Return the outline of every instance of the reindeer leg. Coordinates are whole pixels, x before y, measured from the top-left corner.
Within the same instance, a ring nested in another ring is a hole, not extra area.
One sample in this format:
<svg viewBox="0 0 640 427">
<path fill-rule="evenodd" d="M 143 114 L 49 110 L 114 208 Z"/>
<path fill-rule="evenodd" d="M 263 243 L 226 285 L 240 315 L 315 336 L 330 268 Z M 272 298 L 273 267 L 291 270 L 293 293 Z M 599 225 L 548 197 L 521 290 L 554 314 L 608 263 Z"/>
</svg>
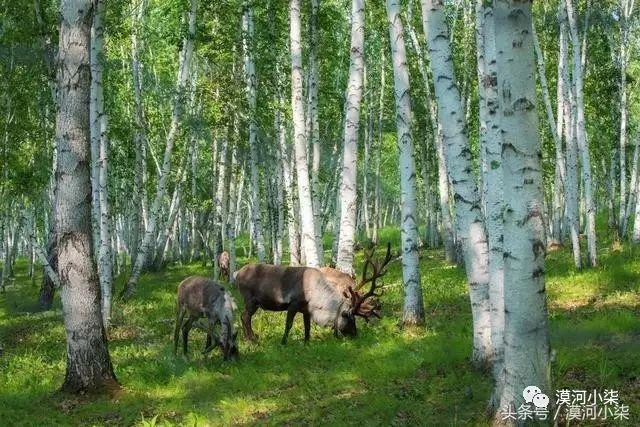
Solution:
<svg viewBox="0 0 640 427">
<path fill-rule="evenodd" d="M 304 332 L 304 341 L 307 345 L 310 339 L 310 326 L 311 328 L 310 321 L 310 314 L 307 312 L 303 312 Z"/>
<path fill-rule="evenodd" d="M 179 344 L 180 335 L 180 331 L 182 328 L 186 311 L 182 307 L 178 306 L 176 316 L 176 321 L 174 333 L 174 356 L 177 356 L 177 351 Z"/>
<path fill-rule="evenodd" d="M 285 330 L 281 343 L 282 345 L 286 345 L 288 340 L 288 336 L 294 320 L 297 311 L 290 308 L 287 312 L 286 322 L 285 326 Z"/>
<path fill-rule="evenodd" d="M 242 316 L 242 321 L 244 333 L 246 338 L 251 341 L 256 342 L 257 338 L 252 329 L 251 318 L 256 311 L 258 307 L 254 305 L 247 305 L 244 310 Z"/>
<path fill-rule="evenodd" d="M 188 336 L 191 329 L 194 321 L 194 317 L 189 317 L 189 318 L 184 324 L 182 329 L 183 341 L 183 352 L 185 356 L 188 356 Z"/>
</svg>

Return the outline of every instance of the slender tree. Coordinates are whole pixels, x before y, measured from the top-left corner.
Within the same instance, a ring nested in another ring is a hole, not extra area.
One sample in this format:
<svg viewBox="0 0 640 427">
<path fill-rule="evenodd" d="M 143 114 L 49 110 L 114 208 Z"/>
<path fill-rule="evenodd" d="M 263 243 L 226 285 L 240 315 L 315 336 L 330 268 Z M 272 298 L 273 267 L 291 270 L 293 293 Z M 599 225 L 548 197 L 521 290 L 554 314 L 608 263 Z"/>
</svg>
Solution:
<svg viewBox="0 0 640 427">
<path fill-rule="evenodd" d="M 396 111 L 397 144 L 400 155 L 399 162 L 401 193 L 400 203 L 401 207 L 402 268 L 403 272 L 404 294 L 403 322 L 405 325 L 420 324 L 424 323 L 424 308 L 419 267 L 418 246 L 417 206 L 416 197 L 416 171 L 414 159 L 414 149 L 411 132 L 411 104 L 409 78 L 402 23 L 400 13 L 400 6 L 398 0 L 387 0 L 387 13 L 389 24 L 389 33 L 391 49 L 391 55 L 394 73 L 394 88 Z"/>
<path fill-rule="evenodd" d="M 196 19 L 198 0 L 191 0 L 188 16 L 188 29 L 183 41 L 177 80 L 176 94 L 174 100 L 170 126 L 167 135 L 164 155 L 154 199 L 149 216 L 149 222 L 137 257 L 134 264 L 129 278 L 121 294 L 125 298 L 132 297 L 141 273 L 147 262 L 148 258 L 153 252 L 153 245 L 163 200 L 166 193 L 167 181 L 170 174 L 173 149 L 177 136 L 179 124 L 184 108 L 185 94 L 188 80 L 191 75 L 190 69 L 193 55 L 196 26 Z"/>
<path fill-rule="evenodd" d="M 597 266 L 597 250 L 595 224 L 596 219 L 595 217 L 596 213 L 595 202 L 593 195 L 593 189 L 591 163 L 591 158 L 587 141 L 585 117 L 583 69 L 581 51 L 581 47 L 577 24 L 576 12 L 573 6 L 573 0 L 565 0 L 565 4 L 567 12 L 568 20 L 572 43 L 573 72 L 572 77 L 574 86 L 573 88 L 575 95 L 573 106 L 575 119 L 575 131 L 581 163 L 582 178 L 586 216 L 586 221 L 585 232 L 587 239 L 587 257 L 588 265 L 593 266 Z M 584 32 L 588 31 L 585 27 Z"/>
<path fill-rule="evenodd" d="M 111 315 L 112 288 L 113 282 L 112 271 L 111 238 L 107 184 L 108 149 L 107 128 L 107 116 L 104 110 L 103 83 L 104 41 L 104 30 L 103 26 L 105 9 L 104 0 L 98 0 L 94 2 L 95 10 L 91 31 L 91 106 L 90 111 L 92 151 L 98 151 L 92 155 L 96 162 L 93 168 L 95 174 L 93 178 L 96 189 L 97 198 L 92 201 L 97 204 L 98 220 L 98 243 L 93 245 L 98 248 L 98 269 L 101 288 L 103 321 L 105 328 L 109 327 Z"/>
<path fill-rule="evenodd" d="M 483 160 L 482 177 L 484 195 L 483 199 L 488 239 L 489 255 L 489 300 L 491 311 L 491 342 L 492 348 L 491 357 L 492 371 L 495 383 L 494 406 L 497 402 L 503 384 L 504 324 L 504 278 L 503 243 L 504 239 L 503 226 L 503 213 L 504 203 L 502 190 L 504 187 L 501 155 L 503 148 L 500 122 L 501 108 L 499 96 L 496 60 L 496 48 L 493 1 L 478 0 L 476 4 L 476 26 L 478 77 L 478 88 L 480 99 L 479 111 L 480 121 L 480 149 Z"/>
<path fill-rule="evenodd" d="M 357 206 L 357 168 L 360 110 L 363 88 L 364 62 L 364 29 L 365 19 L 364 0 L 353 0 L 351 12 L 351 40 L 349 76 L 346 94 L 344 133 L 342 176 L 340 188 L 341 206 L 339 239 L 336 268 L 350 275 L 353 274 L 353 259 Z"/>
<path fill-rule="evenodd" d="M 253 226 L 253 238 L 256 245 L 258 261 L 263 263 L 265 259 L 265 249 L 261 214 L 260 209 L 260 194 L 258 168 L 258 163 L 256 111 L 256 94 L 257 88 L 256 71 L 253 52 L 254 40 L 254 15 L 252 6 L 246 4 L 243 11 L 242 26 L 244 58 L 244 66 L 246 85 L 246 90 L 249 108 L 249 156 L 251 179 L 251 219 Z"/>
<path fill-rule="evenodd" d="M 302 53 L 301 44 L 301 21 L 300 0 L 290 0 L 290 35 L 291 71 L 293 124 L 294 140 L 295 162 L 297 174 L 298 198 L 300 206 L 301 237 L 307 266 L 316 267 L 321 265 L 322 261 L 321 256 L 318 252 L 315 235 L 315 229 L 307 159 L 307 143 L 305 129 L 303 94 Z"/>
<path fill-rule="evenodd" d="M 451 60 L 452 54 L 448 28 L 443 10 L 444 4 L 439 0 L 422 0 L 423 25 L 429 48 L 432 72 L 434 77 L 435 94 L 438 106 L 438 116 L 441 127 L 446 164 L 454 195 L 456 219 L 456 235 L 462 246 L 471 302 L 473 322 L 473 364 L 483 365 L 490 361 L 491 355 L 490 307 L 489 300 L 489 254 L 480 197 L 472 171 L 471 153 L 465 123 L 465 115 Z"/>
</svg>

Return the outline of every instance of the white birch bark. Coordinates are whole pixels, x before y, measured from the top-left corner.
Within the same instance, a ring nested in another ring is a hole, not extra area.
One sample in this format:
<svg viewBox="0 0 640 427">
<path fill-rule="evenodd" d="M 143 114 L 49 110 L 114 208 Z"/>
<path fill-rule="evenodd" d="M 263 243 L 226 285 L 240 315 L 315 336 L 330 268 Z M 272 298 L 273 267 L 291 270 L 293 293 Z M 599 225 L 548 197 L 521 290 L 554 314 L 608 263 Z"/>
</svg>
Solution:
<svg viewBox="0 0 640 427">
<path fill-rule="evenodd" d="M 502 390 L 504 375 L 503 365 L 504 347 L 504 278 L 503 243 L 504 239 L 503 220 L 504 199 L 502 190 L 504 186 L 501 154 L 503 149 L 500 119 L 502 112 L 499 96 L 496 60 L 496 37 L 494 21 L 494 1 L 478 0 L 476 4 L 476 30 L 477 50 L 480 129 L 480 147 L 486 167 L 482 170 L 484 198 L 483 198 L 488 239 L 489 257 L 489 300 L 491 312 L 491 364 L 495 387 L 492 402 L 495 407 Z"/>
<path fill-rule="evenodd" d="M 132 221 L 134 225 L 131 252 L 131 261 L 135 263 L 148 220 L 147 215 L 147 177 L 146 156 L 147 144 L 146 125 L 142 97 L 142 79 L 140 58 L 141 44 L 139 37 L 139 29 L 143 24 L 144 15 L 146 6 L 146 0 L 141 0 L 135 13 L 136 19 L 132 26 L 131 42 L 132 46 L 132 56 L 131 63 L 134 106 L 134 134 L 135 156 L 135 174 L 133 190 L 133 198 L 134 209 Z"/>
<path fill-rule="evenodd" d="M 571 113 L 574 98 L 572 94 L 568 65 L 568 39 L 566 13 L 564 0 L 561 0 L 559 14 L 560 37 L 559 72 L 563 81 L 563 90 L 564 90 L 562 111 L 564 124 L 564 132 L 566 147 L 565 197 L 567 221 L 572 247 L 575 268 L 581 269 L 582 265 L 579 232 L 579 202 L 578 179 L 578 151 L 575 133 L 575 120 Z"/>
<path fill-rule="evenodd" d="M 625 209 L 625 213 L 621 227 L 622 234 L 622 238 L 625 238 L 627 234 L 629 221 L 632 211 L 635 207 L 638 190 L 638 163 L 640 152 L 640 138 L 636 137 L 633 155 L 629 191 L 629 195 Z"/>
<path fill-rule="evenodd" d="M 213 232 L 213 259 L 214 271 L 213 276 L 216 281 L 219 276 L 218 254 L 221 252 L 222 241 L 221 240 L 222 225 L 225 215 L 224 209 L 225 189 L 225 182 L 228 142 L 226 138 L 220 138 L 218 145 L 218 151 L 219 159 L 217 160 L 218 170 L 218 177 L 216 183 L 216 188 L 213 201 L 215 213 Z M 252 221 L 253 219 L 253 210 L 252 212 Z"/>
<path fill-rule="evenodd" d="M 93 8 L 91 0 L 63 0 L 61 4 L 61 16 L 58 59 L 58 109 L 56 121 L 56 135 L 58 154 L 58 161 L 56 173 L 56 222 L 59 272 L 64 323 L 67 345 L 67 366 L 62 390 L 74 393 L 99 389 L 105 385 L 115 383 L 100 306 L 100 285 L 92 254 L 90 159 L 90 132 L 89 113 L 90 91 L 90 45 Z"/>
<path fill-rule="evenodd" d="M 447 176 L 446 160 L 444 154 L 444 150 L 441 130 L 438 121 L 437 105 L 432 92 L 429 79 L 427 67 L 424 60 L 424 54 L 412 25 L 408 25 L 407 30 L 418 57 L 419 68 L 423 79 L 426 96 L 425 95 L 426 108 L 428 111 L 437 155 L 438 171 L 438 179 L 439 201 L 442 225 L 442 234 L 446 261 L 453 263 L 455 260 L 455 247 L 453 227 L 450 210 L 449 187 L 449 182 Z"/>
<path fill-rule="evenodd" d="M 36 231 L 33 215 L 27 213 L 26 209 L 22 209 L 22 216 L 24 223 L 24 229 L 28 233 L 26 237 L 34 253 L 36 254 L 42 265 L 45 273 L 49 278 L 53 284 L 54 288 L 56 289 L 60 288 L 60 279 L 56 271 L 49 261 L 45 252 L 37 240 Z M 0 236 L 4 233 L 3 224 L 0 227 Z"/>
<path fill-rule="evenodd" d="M 108 163 L 107 152 L 108 148 L 107 127 L 107 116 L 104 110 L 103 83 L 104 41 L 104 29 L 103 25 L 105 9 L 104 0 L 96 0 L 94 4 L 95 9 L 91 31 L 91 102 L 94 107 L 89 110 L 93 113 L 91 129 L 92 150 L 98 150 L 94 155 L 96 162 L 93 168 L 94 174 L 94 192 L 97 191 L 98 233 L 99 240 L 94 245 L 98 250 L 98 270 L 101 289 L 103 324 L 108 329 L 111 317 L 111 308 L 113 277 L 111 250 L 111 235 L 110 230 L 107 179 L 108 173 L 107 169 Z"/>
<path fill-rule="evenodd" d="M 587 257 L 588 265 L 593 267 L 597 265 L 597 247 L 596 243 L 595 218 L 596 213 L 595 202 L 593 198 L 593 186 L 591 173 L 591 160 L 587 141 L 584 106 L 583 79 L 583 71 L 580 52 L 581 52 L 576 19 L 576 14 L 573 5 L 573 0 L 565 0 L 569 26 L 572 41 L 573 53 L 573 79 L 575 95 L 575 113 L 576 121 L 575 130 L 577 139 L 579 154 L 580 154 L 586 218 L 586 223 L 585 232 L 587 239 Z"/>
<path fill-rule="evenodd" d="M 558 110 L 558 122 L 556 122 L 552 106 L 549 88 L 546 76 L 546 69 L 544 56 L 537 37 L 534 25 L 533 28 L 533 41 L 536 54 L 538 73 L 538 77 L 542 90 L 547 120 L 554 143 L 556 156 L 555 175 L 553 186 L 553 194 L 552 229 L 551 240 L 553 244 L 561 244 L 561 226 L 563 210 L 562 195 L 566 169 L 561 137 L 562 133 L 562 111 L 560 107 Z M 559 79 L 558 87 L 562 88 L 562 79 Z M 557 93 L 561 97 L 560 88 Z M 562 102 L 559 99 L 558 106 Z"/>
<path fill-rule="evenodd" d="M 236 171 L 238 163 L 237 162 L 237 149 L 234 144 L 231 148 L 231 156 L 228 188 L 228 201 L 229 206 L 227 218 L 226 217 L 227 223 L 226 229 L 227 233 L 227 250 L 229 254 L 229 275 L 228 279 L 230 283 L 234 283 L 234 276 L 233 274 L 236 270 L 236 234 L 235 227 L 232 225 L 237 213 L 235 200 L 237 188 L 237 180 Z"/>
<path fill-rule="evenodd" d="M 438 0 L 421 0 L 424 30 L 428 42 L 438 108 L 438 115 L 443 137 L 444 153 L 446 157 L 446 164 L 454 195 L 457 240 L 461 241 L 469 289 L 473 321 L 473 347 L 472 362 L 477 365 L 483 365 L 491 360 L 491 333 L 489 293 L 489 254 L 480 197 L 472 171 L 471 153 L 465 127 L 463 106 L 459 91 L 455 82 L 455 76 L 451 59 L 452 55 L 448 29 L 443 10 L 443 4 Z"/>
<path fill-rule="evenodd" d="M 256 73 L 253 50 L 254 48 L 254 25 L 253 10 L 252 6 L 245 5 L 243 14 L 242 25 L 244 60 L 244 66 L 246 85 L 247 98 L 249 107 L 249 153 L 251 180 L 251 218 L 253 226 L 253 238 L 256 246 L 258 262 L 264 262 L 265 258 L 265 250 L 262 221 L 260 206 L 260 195 L 258 167 L 257 127 L 256 94 L 257 88 Z"/>
<path fill-rule="evenodd" d="M 399 164 L 401 195 L 400 205 L 401 216 L 402 263 L 404 290 L 403 323 L 408 325 L 424 323 L 424 307 L 420 276 L 418 250 L 418 238 L 416 188 L 416 172 L 414 158 L 414 150 L 411 132 L 411 125 L 412 121 L 409 79 L 402 23 L 400 13 L 400 5 L 398 0 L 387 0 L 387 13 L 389 24 L 389 33 L 394 74 L 394 88 L 396 112 L 397 142 L 399 153 Z"/>
<path fill-rule="evenodd" d="M 309 20 L 309 56 L 308 63 L 309 69 L 308 94 L 308 107 L 307 116 L 309 132 L 308 136 L 310 140 L 309 142 L 312 149 L 311 182 L 311 187 L 313 206 L 315 234 L 316 245 L 319 256 L 323 258 L 322 231 L 323 227 L 322 212 L 320 202 L 320 182 L 319 177 L 320 171 L 321 151 L 319 127 L 318 114 L 318 100 L 319 82 L 318 59 L 317 55 L 318 47 L 318 25 L 317 23 L 320 0 L 311 0 Z"/>
<path fill-rule="evenodd" d="M 301 21 L 300 0 L 290 0 L 290 44 L 291 64 L 292 102 L 294 137 L 295 160 L 297 175 L 298 197 L 300 207 L 301 237 L 307 266 L 319 267 L 322 261 L 316 244 L 314 219 L 307 160 L 307 147 L 305 131 L 305 124 L 303 94 L 302 58 L 301 39 Z"/>
<path fill-rule="evenodd" d="M 631 46 L 629 42 L 630 36 L 630 26 L 629 22 L 633 12 L 634 0 L 619 0 L 618 10 L 620 14 L 619 19 L 620 35 L 619 56 L 618 60 L 620 71 L 620 80 L 619 84 L 620 96 L 620 124 L 619 137 L 620 163 L 620 195 L 619 228 L 619 237 L 624 239 L 626 232 L 628 216 L 634 203 L 635 184 L 636 176 L 633 170 L 630 180 L 628 202 L 626 199 L 626 164 L 626 157 L 625 153 L 627 141 L 628 102 L 627 81 L 627 70 L 630 56 Z M 634 163 L 632 167 L 637 168 L 637 148 L 634 152 Z"/>
<path fill-rule="evenodd" d="M 183 41 L 183 48 L 180 54 L 180 61 L 177 80 L 176 94 L 174 101 L 170 127 L 166 139 L 166 143 L 160 176 L 159 176 L 155 195 L 149 217 L 149 221 L 139 253 L 133 266 L 131 274 L 122 292 L 122 296 L 127 298 L 132 296 L 143 268 L 147 264 L 147 259 L 153 249 L 153 244 L 156 232 L 156 228 L 163 200 L 166 193 L 166 185 L 170 174 L 172 153 L 178 130 L 179 124 L 183 111 L 183 106 L 185 99 L 185 90 L 189 78 L 194 46 L 198 0 L 191 0 L 188 16 L 188 29 Z"/>
<path fill-rule="evenodd" d="M 336 267 L 340 271 L 350 275 L 354 273 L 353 264 L 357 206 L 357 168 L 360 110 L 363 88 L 364 64 L 364 33 L 365 17 L 364 0 L 353 0 L 351 10 L 351 42 L 349 76 L 347 85 L 346 96 L 344 131 L 342 174 L 340 189 L 341 204 L 340 227 Z"/>
<path fill-rule="evenodd" d="M 620 80 L 619 84 L 620 98 L 620 118 L 619 141 L 620 193 L 619 222 L 618 235 L 622 239 L 626 228 L 627 196 L 626 157 L 627 133 L 628 107 L 628 99 L 626 77 L 629 59 L 629 20 L 633 10 L 634 0 L 619 0 L 618 9 L 620 23 L 619 24 L 620 41 L 618 62 L 620 71 Z M 633 191 L 633 187 L 629 187 L 629 192 Z"/>
<path fill-rule="evenodd" d="M 536 108 L 535 71 L 532 25 L 531 1 L 499 0 L 495 3 L 495 23 L 498 76 L 498 83 L 502 112 L 500 119 L 503 140 L 502 161 L 504 178 L 504 291 L 505 332 L 504 367 L 505 380 L 501 398 L 501 406 L 514 405 L 516 409 L 524 402 L 522 395 L 524 389 L 529 386 L 537 386 L 547 395 L 552 396 L 550 380 L 549 341 L 544 274 L 544 257 L 545 253 L 543 208 L 542 149 L 538 136 L 538 120 Z"/>
</svg>

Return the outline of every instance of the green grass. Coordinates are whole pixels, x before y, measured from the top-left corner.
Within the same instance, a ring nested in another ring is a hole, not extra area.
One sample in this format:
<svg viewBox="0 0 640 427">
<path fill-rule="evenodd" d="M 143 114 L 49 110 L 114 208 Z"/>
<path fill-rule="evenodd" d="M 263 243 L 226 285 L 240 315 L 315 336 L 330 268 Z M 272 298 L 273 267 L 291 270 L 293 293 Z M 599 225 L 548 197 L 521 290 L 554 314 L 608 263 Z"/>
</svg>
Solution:
<svg viewBox="0 0 640 427">
<path fill-rule="evenodd" d="M 359 323 L 359 337 L 353 340 L 336 340 L 330 331 L 313 326 L 311 344 L 303 345 L 301 318 L 297 318 L 288 346 L 280 346 L 285 314 L 258 312 L 253 326 L 260 338 L 258 344 L 249 344 L 240 337 L 241 360 L 224 364 L 217 352 L 206 361 L 199 353 L 205 338 L 200 332 L 192 332 L 191 361 L 173 357 L 171 340 L 176 286 L 186 275 L 211 273 L 199 264 L 177 267 L 142 276 L 137 295 L 130 303 L 115 305 L 114 324 L 110 334 L 110 351 L 123 391 L 113 397 L 73 397 L 57 393 L 65 372 L 65 348 L 60 303 L 57 298 L 54 310 L 43 314 L 34 311 L 38 290 L 26 276 L 25 261 L 18 262 L 15 280 L 0 297 L 0 345 L 5 349 L 0 358 L 0 425 L 215 425 L 250 424 L 289 425 L 488 425 L 483 411 L 492 386 L 487 376 L 470 367 L 471 318 L 463 271 L 445 264 L 439 251 L 427 251 L 422 254 L 421 267 L 427 317 L 427 327 L 403 330 L 398 325 L 402 307 L 400 263 L 394 263 L 384 282 L 389 286 L 383 298 L 383 319 L 369 324 Z M 575 273 L 568 250 L 550 253 L 547 258 L 547 285 L 550 309 L 551 345 L 558 355 L 552 369 L 554 388 L 587 389 L 618 389 L 622 401 L 631 406 L 632 419 L 627 425 L 640 425 L 640 299 L 637 288 L 640 281 L 640 250 L 626 247 L 616 251 L 606 244 L 600 249 L 601 265 L 596 269 Z M 398 231 L 384 230 L 383 240 L 399 241 Z M 363 261 L 358 252 L 358 267 Z M 119 278 L 118 288 L 125 278 Z"/>
</svg>

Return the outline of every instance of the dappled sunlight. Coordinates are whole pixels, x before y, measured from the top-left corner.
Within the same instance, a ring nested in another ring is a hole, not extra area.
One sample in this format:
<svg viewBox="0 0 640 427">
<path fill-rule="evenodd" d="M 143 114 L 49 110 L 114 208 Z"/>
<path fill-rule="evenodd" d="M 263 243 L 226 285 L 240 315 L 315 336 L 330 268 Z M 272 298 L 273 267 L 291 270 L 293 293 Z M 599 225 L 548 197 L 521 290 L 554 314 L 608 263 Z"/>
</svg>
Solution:
<svg viewBox="0 0 640 427">
<path fill-rule="evenodd" d="M 116 301 L 110 337 L 110 349 L 116 373 L 125 390 L 118 398 L 86 401 L 57 400 L 49 397 L 60 386 L 64 372 L 64 335 L 60 310 L 29 315 L 24 309 L 38 290 L 20 282 L 0 299 L 0 335 L 6 353 L 0 360 L 0 382 L 5 385 L 0 394 L 11 412 L 0 409 L 2 419 L 18 420 L 27 416 L 37 425 L 79 417 L 90 423 L 143 424 L 156 416 L 156 423 L 199 425 L 260 424 L 350 424 L 373 418 L 381 424 L 408 424 L 441 425 L 455 419 L 461 424 L 484 425 L 484 407 L 492 386 L 488 377 L 470 366 L 471 317 L 464 270 L 446 264 L 439 250 L 422 252 L 421 270 L 426 316 L 426 328 L 401 328 L 402 292 L 400 263 L 392 263 L 384 280 L 386 286 L 382 301 L 382 318 L 364 324 L 359 318 L 357 339 L 335 339 L 331 330 L 313 325 L 310 344 L 303 344 L 302 317 L 297 315 L 288 346 L 280 345 L 285 319 L 284 313 L 257 311 L 253 323 L 260 340 L 255 344 L 245 341 L 240 331 L 240 360 L 225 364 L 218 349 L 205 358 L 200 354 L 206 337 L 200 330 L 190 334 L 190 359 L 172 356 L 176 287 L 181 280 L 191 274 L 210 275 L 210 269 L 196 264 L 143 275 L 137 295 L 127 304 Z M 547 284 L 550 311 L 551 345 L 557 354 L 553 370 L 554 384 L 565 386 L 619 387 L 621 394 L 631 401 L 638 373 L 639 294 L 632 283 L 640 271 L 640 261 L 626 251 L 604 255 L 601 268 L 579 272 L 563 272 L 565 250 L 547 257 Z M 50 410 L 34 415 L 30 408 L 35 398 Z M 231 289 L 241 311 L 243 302 L 235 288 Z M 357 252 L 356 270 L 360 271 L 363 257 Z"/>
</svg>

